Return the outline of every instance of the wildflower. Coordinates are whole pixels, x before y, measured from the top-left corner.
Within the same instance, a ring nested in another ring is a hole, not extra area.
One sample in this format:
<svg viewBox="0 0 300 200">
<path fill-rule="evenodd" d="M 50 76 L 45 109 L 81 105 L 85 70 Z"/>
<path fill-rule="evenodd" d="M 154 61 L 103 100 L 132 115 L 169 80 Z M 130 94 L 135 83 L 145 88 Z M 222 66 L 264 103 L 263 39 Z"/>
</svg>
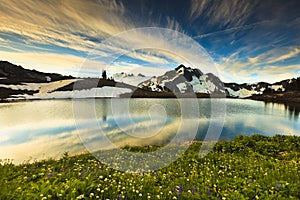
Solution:
<svg viewBox="0 0 300 200">
<path fill-rule="evenodd" d="M 176 187 L 179 192 L 181 193 L 183 191 L 183 187 L 180 185 Z"/>
<path fill-rule="evenodd" d="M 281 184 L 278 182 L 276 182 L 276 186 L 279 187 L 281 187 Z"/>
<path fill-rule="evenodd" d="M 118 196 L 118 200 L 122 200 L 122 195 L 120 193 Z"/>
<path fill-rule="evenodd" d="M 191 191 L 194 196 L 195 191 L 194 187 L 193 189 L 192 187 Z"/>
<path fill-rule="evenodd" d="M 207 191 L 207 195 L 210 195 L 211 194 L 211 190 L 209 188 Z"/>
</svg>

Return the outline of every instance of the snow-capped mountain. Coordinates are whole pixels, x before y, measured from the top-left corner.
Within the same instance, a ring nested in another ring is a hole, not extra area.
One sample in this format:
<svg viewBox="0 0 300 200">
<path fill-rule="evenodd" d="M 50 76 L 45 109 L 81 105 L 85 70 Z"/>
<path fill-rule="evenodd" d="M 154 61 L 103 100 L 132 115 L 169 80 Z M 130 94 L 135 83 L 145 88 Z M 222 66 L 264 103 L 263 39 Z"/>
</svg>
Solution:
<svg viewBox="0 0 300 200">
<path fill-rule="evenodd" d="M 249 84 L 243 83 L 245 84 L 228 83 L 224 83 L 225 90 L 226 90 L 228 94 L 226 95 L 233 97 L 243 98 L 248 97 L 255 95 L 269 94 L 272 93 L 274 94 L 279 93 L 291 91 L 295 91 L 295 90 L 299 91 L 300 82 L 300 78 L 295 79 L 294 77 L 293 79 L 289 79 L 278 82 L 272 84 L 264 82 Z"/>
<path fill-rule="evenodd" d="M 214 93 L 225 94 L 229 97 L 244 98 L 249 97 L 253 95 L 261 95 L 267 93 L 275 93 L 284 92 L 293 88 L 299 88 L 300 84 L 299 82 L 297 86 L 297 79 L 300 83 L 300 78 L 296 79 L 290 79 L 275 83 L 271 84 L 264 82 L 255 83 L 251 84 L 223 83 L 218 77 L 211 73 L 204 74 L 198 69 L 194 69 L 181 65 L 173 70 L 166 72 L 164 75 L 152 78 L 139 84 L 138 87 L 146 90 L 162 92 L 167 91 L 186 93 L 190 92 L 210 94 Z"/>
<path fill-rule="evenodd" d="M 203 74 L 200 69 L 193 69 L 189 67 L 185 67 L 183 64 L 173 70 L 166 72 L 163 76 L 153 77 L 152 78 L 139 84 L 138 87 L 146 90 L 162 92 L 164 91 L 168 91 L 184 93 L 192 92 L 199 93 L 204 93 L 208 94 L 215 93 L 225 93 L 222 81 L 216 76 L 211 73 Z"/>
<path fill-rule="evenodd" d="M 44 73 L 33 70 L 29 70 L 5 61 L 0 61 L 0 102 L 3 101 L 27 99 L 73 98 L 104 97 L 142 97 L 144 98 L 159 97 L 163 98 L 168 97 L 177 97 L 173 93 L 181 93 L 183 97 L 189 96 L 189 93 L 197 93 L 199 97 L 210 97 L 206 94 L 214 94 L 221 97 L 225 96 L 236 98 L 251 98 L 261 100 L 270 100 L 274 101 L 280 99 L 283 103 L 287 97 L 294 102 L 300 102 L 300 77 L 296 79 L 288 79 L 272 84 L 264 82 L 255 83 L 251 84 L 223 83 L 218 77 L 211 73 L 204 74 L 200 69 L 194 69 L 181 65 L 173 70 L 171 70 L 160 76 L 154 77 L 145 76 L 141 74 L 136 75 L 123 73 L 117 73 L 112 76 L 113 80 L 109 79 L 87 78 L 76 78 L 69 76 L 63 76 L 59 74 Z"/>
<path fill-rule="evenodd" d="M 112 75 L 112 77 L 115 81 L 128 84 L 134 86 L 138 86 L 138 84 L 147 80 L 151 78 L 152 77 L 146 76 L 144 75 L 139 73 L 138 75 L 130 74 L 124 73 L 126 72 L 122 72 L 120 73 L 116 73 Z"/>
</svg>

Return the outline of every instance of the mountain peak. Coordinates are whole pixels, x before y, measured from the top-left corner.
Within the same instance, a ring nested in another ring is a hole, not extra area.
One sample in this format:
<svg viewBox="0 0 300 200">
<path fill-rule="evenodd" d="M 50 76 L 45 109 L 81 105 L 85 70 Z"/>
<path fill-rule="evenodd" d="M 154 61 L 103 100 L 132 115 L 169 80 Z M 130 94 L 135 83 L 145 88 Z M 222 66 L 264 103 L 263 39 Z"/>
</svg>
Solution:
<svg viewBox="0 0 300 200">
<path fill-rule="evenodd" d="M 184 93 L 189 92 L 208 93 L 221 92 L 221 81 L 218 79 L 214 79 L 210 76 L 205 76 L 200 69 L 195 68 L 187 67 L 182 64 L 173 70 L 167 71 L 164 75 L 153 78 L 139 84 L 141 88 L 152 91 L 170 91 Z M 215 83 L 210 83 L 213 81 Z"/>
<path fill-rule="evenodd" d="M 181 68 L 186 69 L 192 69 L 189 67 L 184 66 L 186 65 L 180 64 L 179 66 L 175 68 L 175 71 L 177 71 L 181 69 Z"/>
</svg>

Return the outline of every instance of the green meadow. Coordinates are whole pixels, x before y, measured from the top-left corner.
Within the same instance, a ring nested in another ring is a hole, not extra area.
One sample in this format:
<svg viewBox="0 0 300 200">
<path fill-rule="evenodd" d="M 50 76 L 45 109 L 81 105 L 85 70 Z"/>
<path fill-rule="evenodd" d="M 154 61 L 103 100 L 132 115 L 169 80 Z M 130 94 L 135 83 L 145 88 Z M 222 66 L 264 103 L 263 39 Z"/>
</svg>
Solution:
<svg viewBox="0 0 300 200">
<path fill-rule="evenodd" d="M 122 200 L 139 199 L 242 199 L 300 199 L 300 137 L 277 135 L 273 137 L 267 137 L 259 135 L 239 136 L 232 141 L 219 141 L 207 156 L 200 158 L 199 152 L 202 142 L 194 142 L 182 156 L 170 165 L 159 170 L 145 173 L 126 173 L 112 169 L 94 158 L 92 154 L 85 154 L 73 156 L 69 156 L 67 152 L 59 159 L 51 159 L 15 165 L 8 160 L 2 160 L 0 166 L 0 199 L 112 199 Z M 127 150 L 137 153 L 153 151 L 161 147 L 153 146 L 145 147 L 123 147 Z"/>
</svg>

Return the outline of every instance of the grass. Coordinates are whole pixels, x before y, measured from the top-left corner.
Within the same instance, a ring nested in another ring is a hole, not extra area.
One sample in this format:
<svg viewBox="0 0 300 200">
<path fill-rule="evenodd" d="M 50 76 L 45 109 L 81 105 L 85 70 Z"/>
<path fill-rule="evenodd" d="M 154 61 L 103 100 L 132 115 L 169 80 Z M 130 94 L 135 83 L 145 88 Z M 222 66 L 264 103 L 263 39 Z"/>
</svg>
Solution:
<svg viewBox="0 0 300 200">
<path fill-rule="evenodd" d="M 177 161 L 166 167 L 157 171 L 145 173 L 124 173 L 110 168 L 100 162 L 90 154 L 79 155 L 70 157 L 66 152 L 60 160 L 53 159 L 27 164 L 15 165 L 8 161 L 2 161 L 0 168 L 0 199 L 129 199 L 256 199 L 300 199 L 300 137 L 292 136 L 282 136 L 266 137 L 259 135 L 249 136 L 239 136 L 233 141 L 221 141 L 216 144 L 213 151 L 203 158 L 198 157 L 201 142 L 195 142 L 189 148 Z M 129 151 L 140 153 L 154 150 L 160 147 L 124 147 Z"/>
</svg>

